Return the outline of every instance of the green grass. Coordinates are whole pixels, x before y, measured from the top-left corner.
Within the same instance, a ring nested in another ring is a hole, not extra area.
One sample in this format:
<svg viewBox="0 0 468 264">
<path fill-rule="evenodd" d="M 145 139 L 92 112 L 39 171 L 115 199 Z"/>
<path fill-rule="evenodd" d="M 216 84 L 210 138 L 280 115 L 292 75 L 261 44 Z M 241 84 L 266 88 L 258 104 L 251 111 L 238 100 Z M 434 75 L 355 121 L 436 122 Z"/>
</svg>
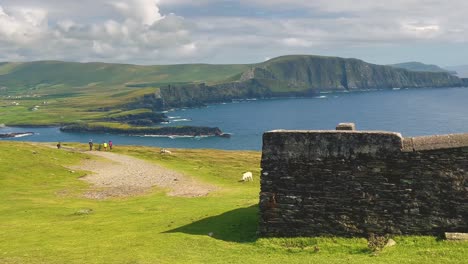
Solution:
<svg viewBox="0 0 468 264">
<path fill-rule="evenodd" d="M 121 110 L 129 103 L 146 94 L 159 93 L 159 87 L 169 84 L 181 83 L 204 82 L 208 83 L 219 82 L 238 74 L 247 69 L 250 65 L 219 65 L 197 64 L 164 65 L 146 66 L 123 64 L 62 62 L 58 61 L 40 61 L 36 62 L 14 63 L 0 63 L 0 107 L 0 122 L 9 125 L 57 125 L 76 122 L 82 120 L 99 120 L 106 117 L 106 112 L 95 111 L 104 108 L 116 111 Z M 33 105 L 41 105 L 41 110 L 31 111 Z M 19 102 L 21 106 L 12 106 L 11 102 Z M 47 105 L 40 104 L 47 101 Z"/>
<path fill-rule="evenodd" d="M 201 181 L 218 185 L 221 190 L 206 197 L 194 198 L 166 197 L 161 190 L 156 189 L 150 194 L 130 198 L 99 201 L 82 198 L 81 194 L 88 188 L 87 184 L 78 179 L 86 173 L 80 171 L 72 172 L 64 166 L 89 158 L 86 154 L 68 152 L 34 144 L 0 141 L 0 227 L 0 263 L 344 263 L 463 263 L 468 257 L 468 243 L 440 241 L 433 237 L 404 236 L 394 238 L 398 244 L 374 256 L 369 252 L 365 239 L 327 238 L 256 238 L 259 184 L 258 180 L 260 153 L 211 150 L 189 150 L 171 149 L 174 155 L 160 155 L 157 148 L 116 146 L 115 151 L 139 157 L 182 172 Z M 254 171 L 254 183 L 238 183 L 241 173 L 246 170 Z M 85 150 L 87 145 L 65 143 L 65 147 L 73 146 Z"/>
</svg>

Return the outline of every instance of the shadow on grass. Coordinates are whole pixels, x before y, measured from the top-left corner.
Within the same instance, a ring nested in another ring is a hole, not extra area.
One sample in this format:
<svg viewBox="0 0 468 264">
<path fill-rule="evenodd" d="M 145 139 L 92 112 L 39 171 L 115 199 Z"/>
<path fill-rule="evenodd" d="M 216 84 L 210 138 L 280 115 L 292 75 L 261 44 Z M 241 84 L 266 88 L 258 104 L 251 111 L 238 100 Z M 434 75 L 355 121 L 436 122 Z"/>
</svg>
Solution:
<svg viewBox="0 0 468 264">
<path fill-rule="evenodd" d="M 195 235 L 211 236 L 213 238 L 225 241 L 245 243 L 256 241 L 257 237 L 256 233 L 258 224 L 258 205 L 232 210 L 216 216 L 209 217 L 175 229 L 164 232 L 165 233 L 183 233 Z"/>
</svg>

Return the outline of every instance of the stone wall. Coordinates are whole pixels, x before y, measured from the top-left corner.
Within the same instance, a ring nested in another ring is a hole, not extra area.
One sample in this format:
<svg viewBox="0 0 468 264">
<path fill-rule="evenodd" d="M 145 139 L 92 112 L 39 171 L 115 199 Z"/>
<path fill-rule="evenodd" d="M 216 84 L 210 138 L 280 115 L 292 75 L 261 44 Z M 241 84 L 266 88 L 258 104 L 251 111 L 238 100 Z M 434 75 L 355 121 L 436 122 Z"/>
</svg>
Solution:
<svg viewBox="0 0 468 264">
<path fill-rule="evenodd" d="M 438 235 L 445 231 L 458 232 L 468 232 L 468 134 L 404 138 L 399 133 L 368 131 L 272 131 L 264 134 L 263 141 L 259 231 L 262 236 L 312 236 L 327 235 L 350 236 L 364 236 L 369 233 L 386 234 L 429 234 Z"/>
</svg>

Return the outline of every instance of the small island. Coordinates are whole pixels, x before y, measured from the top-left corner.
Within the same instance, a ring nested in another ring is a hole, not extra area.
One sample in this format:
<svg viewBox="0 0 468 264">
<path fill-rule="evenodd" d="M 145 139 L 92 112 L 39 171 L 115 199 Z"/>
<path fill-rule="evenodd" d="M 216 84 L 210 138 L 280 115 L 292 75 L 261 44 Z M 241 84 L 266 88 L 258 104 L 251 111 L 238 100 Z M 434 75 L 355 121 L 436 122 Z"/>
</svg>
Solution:
<svg viewBox="0 0 468 264">
<path fill-rule="evenodd" d="M 13 132 L 11 133 L 0 133 L 0 138 L 16 138 L 21 137 L 34 135 L 34 132 Z"/>
<path fill-rule="evenodd" d="M 225 138 L 229 138 L 231 134 L 224 133 L 217 127 L 188 126 L 160 127 L 139 127 L 120 125 L 111 126 L 107 124 L 99 124 L 94 123 L 90 124 L 73 124 L 61 127 L 60 130 L 63 132 L 95 133 L 106 133 L 119 134 L 132 135 L 155 136 L 187 136 L 191 137 L 212 136 L 216 136 Z"/>
</svg>

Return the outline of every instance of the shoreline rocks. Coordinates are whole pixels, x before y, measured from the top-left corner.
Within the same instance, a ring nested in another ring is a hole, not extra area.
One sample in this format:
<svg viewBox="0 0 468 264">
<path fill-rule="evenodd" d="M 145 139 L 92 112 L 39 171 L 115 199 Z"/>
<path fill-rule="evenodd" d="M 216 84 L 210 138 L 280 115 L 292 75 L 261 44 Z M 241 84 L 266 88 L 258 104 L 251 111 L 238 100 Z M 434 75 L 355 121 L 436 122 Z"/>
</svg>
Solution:
<svg viewBox="0 0 468 264">
<path fill-rule="evenodd" d="M 167 127 L 122 127 L 124 128 L 117 127 L 110 127 L 99 125 L 77 124 L 74 124 L 60 127 L 61 132 L 69 132 L 92 133 L 110 133 L 115 134 L 138 135 L 146 136 L 150 135 L 155 136 L 188 136 L 192 137 L 203 136 L 217 136 L 226 138 L 230 138 L 230 134 L 223 133 L 218 127 L 209 127 L 189 126 Z"/>
<path fill-rule="evenodd" d="M 0 138 L 14 138 L 28 136 L 34 135 L 34 132 L 13 132 L 11 133 L 0 133 Z"/>
</svg>

